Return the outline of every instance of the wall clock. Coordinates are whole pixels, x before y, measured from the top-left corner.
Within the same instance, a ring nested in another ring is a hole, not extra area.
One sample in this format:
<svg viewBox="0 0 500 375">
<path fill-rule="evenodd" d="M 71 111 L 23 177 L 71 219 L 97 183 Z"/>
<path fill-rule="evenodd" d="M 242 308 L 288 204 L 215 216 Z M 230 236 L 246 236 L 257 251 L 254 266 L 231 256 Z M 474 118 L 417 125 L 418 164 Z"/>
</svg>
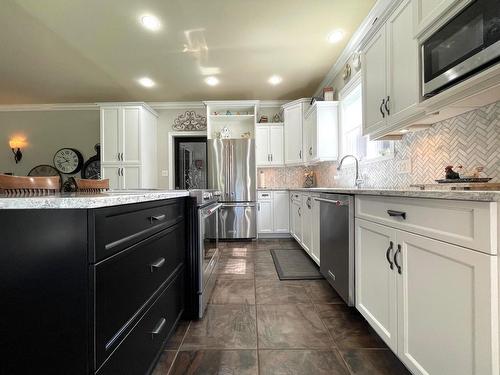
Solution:
<svg viewBox="0 0 500 375">
<path fill-rule="evenodd" d="M 85 163 L 82 169 L 81 173 L 81 177 L 85 179 L 100 179 L 101 170 L 100 153 L 100 144 L 96 144 L 94 147 L 96 154 L 88 159 Z"/>
<path fill-rule="evenodd" d="M 83 165 L 83 156 L 78 150 L 70 148 L 62 148 L 55 153 L 53 160 L 54 165 L 59 172 L 66 174 L 72 174 L 76 173 L 80 171 Z"/>
<path fill-rule="evenodd" d="M 44 165 L 40 165 L 36 166 L 29 171 L 28 176 L 40 177 L 53 176 L 57 176 L 61 177 L 59 171 L 52 166 L 43 164 Z"/>
</svg>

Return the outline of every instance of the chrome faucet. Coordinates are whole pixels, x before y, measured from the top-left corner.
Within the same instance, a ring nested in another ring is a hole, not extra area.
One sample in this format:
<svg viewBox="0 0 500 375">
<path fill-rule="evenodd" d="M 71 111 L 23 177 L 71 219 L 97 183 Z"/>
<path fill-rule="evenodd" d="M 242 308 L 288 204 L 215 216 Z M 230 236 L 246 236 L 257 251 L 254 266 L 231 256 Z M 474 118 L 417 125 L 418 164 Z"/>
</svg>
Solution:
<svg viewBox="0 0 500 375">
<path fill-rule="evenodd" d="M 356 188 L 360 188 L 362 183 L 365 181 L 359 177 L 359 161 L 356 156 L 352 155 L 353 154 L 349 154 L 342 157 L 337 167 L 337 170 L 341 170 L 342 165 L 344 160 L 349 157 L 350 157 L 354 158 L 355 162 L 355 173 L 356 171 L 355 178 L 355 184 Z"/>
</svg>

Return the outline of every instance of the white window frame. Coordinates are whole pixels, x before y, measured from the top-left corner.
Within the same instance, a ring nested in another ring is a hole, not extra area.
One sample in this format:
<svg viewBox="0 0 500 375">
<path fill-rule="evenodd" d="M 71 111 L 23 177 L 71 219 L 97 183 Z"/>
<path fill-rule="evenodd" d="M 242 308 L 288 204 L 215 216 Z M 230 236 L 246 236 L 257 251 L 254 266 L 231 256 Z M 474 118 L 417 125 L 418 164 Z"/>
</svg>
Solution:
<svg viewBox="0 0 500 375">
<path fill-rule="evenodd" d="M 343 108 L 342 104 L 343 100 L 355 90 L 359 86 L 361 89 L 361 96 L 363 96 L 363 91 L 361 75 L 361 70 L 354 75 L 352 77 L 346 85 L 340 90 L 338 95 L 339 105 L 339 132 L 338 136 L 339 144 L 339 159 L 345 155 L 342 154 L 343 150 L 343 125 L 342 116 Z M 360 164 L 366 164 L 386 160 L 393 159 L 395 151 L 394 142 L 390 142 L 389 155 L 377 156 L 369 158 L 360 158 Z M 355 162 L 350 158 L 349 158 L 344 161 L 345 164 L 351 164 Z M 355 156 L 359 158 L 357 154 Z"/>
</svg>

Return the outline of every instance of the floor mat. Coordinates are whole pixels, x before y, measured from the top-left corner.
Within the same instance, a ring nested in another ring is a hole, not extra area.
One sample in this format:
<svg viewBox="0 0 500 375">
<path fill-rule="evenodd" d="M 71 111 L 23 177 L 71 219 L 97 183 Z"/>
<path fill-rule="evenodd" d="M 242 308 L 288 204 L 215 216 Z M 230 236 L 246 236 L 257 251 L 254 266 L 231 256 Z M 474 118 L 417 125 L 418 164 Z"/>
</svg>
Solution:
<svg viewBox="0 0 500 375">
<path fill-rule="evenodd" d="M 306 280 L 323 279 L 323 277 L 320 273 L 319 268 L 309 256 L 301 249 L 273 249 L 270 250 L 274 263 L 277 272 L 280 280 Z"/>
</svg>

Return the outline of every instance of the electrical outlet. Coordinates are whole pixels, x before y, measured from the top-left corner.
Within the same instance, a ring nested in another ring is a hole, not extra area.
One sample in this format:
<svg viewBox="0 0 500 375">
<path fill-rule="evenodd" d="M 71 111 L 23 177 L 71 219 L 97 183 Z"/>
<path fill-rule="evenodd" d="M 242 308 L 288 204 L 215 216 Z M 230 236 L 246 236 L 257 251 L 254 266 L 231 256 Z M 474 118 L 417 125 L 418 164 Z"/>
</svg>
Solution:
<svg viewBox="0 0 500 375">
<path fill-rule="evenodd" d="M 164 177 L 168 177 L 168 170 L 161 170 L 161 176 Z"/>
<path fill-rule="evenodd" d="M 412 170 L 411 159 L 406 159 L 398 162 L 397 167 L 397 172 L 400 174 L 410 174 Z"/>
</svg>

